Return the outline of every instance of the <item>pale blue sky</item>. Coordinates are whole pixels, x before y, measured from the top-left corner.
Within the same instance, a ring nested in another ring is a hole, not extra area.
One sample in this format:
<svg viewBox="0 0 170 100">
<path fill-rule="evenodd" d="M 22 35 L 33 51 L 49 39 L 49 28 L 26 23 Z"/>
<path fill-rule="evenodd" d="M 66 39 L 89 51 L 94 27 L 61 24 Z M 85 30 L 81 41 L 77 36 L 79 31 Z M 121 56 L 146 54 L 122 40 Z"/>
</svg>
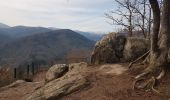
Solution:
<svg viewBox="0 0 170 100">
<path fill-rule="evenodd" d="M 116 5 L 114 4 L 114 0 L 0 0 L 0 11 L 1 13 L 0 18 L 0 22 L 7 24 L 11 26 L 19 25 L 34 26 L 54 27 L 59 28 L 67 28 L 75 30 L 87 31 L 102 32 L 109 32 L 114 31 L 114 26 L 109 25 L 106 21 L 107 20 L 104 15 L 104 13 L 109 11 L 112 9 L 116 8 Z"/>
</svg>

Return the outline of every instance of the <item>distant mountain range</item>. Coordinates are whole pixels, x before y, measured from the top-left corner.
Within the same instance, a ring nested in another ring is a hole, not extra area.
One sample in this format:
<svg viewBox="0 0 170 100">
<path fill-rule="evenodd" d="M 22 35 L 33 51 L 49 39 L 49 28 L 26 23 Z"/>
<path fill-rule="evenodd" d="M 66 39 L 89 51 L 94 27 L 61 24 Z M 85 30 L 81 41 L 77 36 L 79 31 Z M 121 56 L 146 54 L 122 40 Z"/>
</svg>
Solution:
<svg viewBox="0 0 170 100">
<path fill-rule="evenodd" d="M 33 35 L 39 33 L 47 32 L 52 31 L 50 29 L 41 27 L 33 27 L 19 26 L 14 26 L 16 27 L 4 28 L 0 28 L 1 32 L 4 32 L 0 34 L 4 34 L 10 36 L 8 37 L 17 38 L 21 38 L 27 36 Z"/>
<path fill-rule="evenodd" d="M 0 34 L 6 35 L 13 38 L 21 38 L 27 36 L 33 35 L 38 33 L 49 32 L 55 30 L 60 30 L 59 28 L 47 27 L 49 28 L 41 27 L 35 27 L 21 26 L 22 25 L 18 26 L 10 27 L 10 26 L 0 23 Z M 104 34 L 100 34 L 92 32 L 86 32 L 78 31 L 74 31 L 86 37 L 91 40 L 96 41 L 100 40 L 101 38 L 101 36 L 102 38 Z"/>
<path fill-rule="evenodd" d="M 0 23 L 0 28 L 9 28 L 11 27 L 5 24 L 1 23 Z"/>
<path fill-rule="evenodd" d="M 91 40 L 97 41 L 101 39 L 105 34 L 104 33 L 100 33 L 88 32 L 76 31 L 78 33 L 86 37 Z"/>
<path fill-rule="evenodd" d="M 87 56 L 89 57 L 92 50 L 96 41 L 100 39 L 103 35 L 104 34 L 98 34 L 87 32 L 78 31 L 74 31 L 67 29 L 50 28 L 38 27 L 18 26 L 13 27 L 3 24 L 0 23 L 0 66 L 3 66 L 18 67 L 31 62 L 40 62 L 41 64 L 45 64 L 57 59 L 64 59 L 69 57 L 67 56 L 76 57 L 83 57 Z"/>
</svg>

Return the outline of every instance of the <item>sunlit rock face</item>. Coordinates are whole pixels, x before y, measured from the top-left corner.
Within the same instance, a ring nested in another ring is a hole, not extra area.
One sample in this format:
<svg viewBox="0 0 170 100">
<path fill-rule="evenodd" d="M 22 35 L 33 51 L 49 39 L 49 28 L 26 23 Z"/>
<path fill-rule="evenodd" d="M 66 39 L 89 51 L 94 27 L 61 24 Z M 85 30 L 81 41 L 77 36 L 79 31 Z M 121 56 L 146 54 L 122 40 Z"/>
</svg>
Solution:
<svg viewBox="0 0 170 100">
<path fill-rule="evenodd" d="M 91 63 L 94 64 L 98 64 L 113 63 L 125 61 L 129 61 L 133 60 L 137 58 L 143 54 L 148 51 L 149 47 L 149 40 L 141 38 L 135 37 L 127 37 L 123 35 L 121 35 L 117 33 L 109 33 L 108 35 L 104 36 L 101 40 L 97 42 L 91 56 Z"/>
<path fill-rule="evenodd" d="M 73 63 L 68 65 L 68 72 L 66 73 L 62 76 L 58 78 L 52 80 L 48 82 L 46 82 L 46 84 L 29 95 L 27 99 L 25 100 L 59 100 L 61 97 L 69 94 L 82 89 L 89 85 L 89 83 L 87 79 L 82 75 L 81 76 L 82 71 L 86 69 L 87 67 L 87 63 L 83 62 L 79 63 Z M 62 66 L 61 64 L 59 65 L 55 65 L 63 68 L 65 68 L 63 64 Z M 57 68 L 53 67 L 52 69 L 48 69 L 50 70 L 55 69 Z"/>
</svg>

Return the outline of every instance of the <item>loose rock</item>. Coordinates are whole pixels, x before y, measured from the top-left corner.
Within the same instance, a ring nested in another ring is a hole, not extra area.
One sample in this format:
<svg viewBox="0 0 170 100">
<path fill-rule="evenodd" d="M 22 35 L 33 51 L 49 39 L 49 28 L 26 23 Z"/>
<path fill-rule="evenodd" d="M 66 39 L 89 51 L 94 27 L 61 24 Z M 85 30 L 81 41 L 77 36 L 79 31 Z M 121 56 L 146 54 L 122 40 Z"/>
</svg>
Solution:
<svg viewBox="0 0 170 100">
<path fill-rule="evenodd" d="M 59 64 L 52 66 L 48 71 L 46 74 L 46 79 L 45 77 L 46 82 L 48 82 L 58 78 L 62 76 L 67 72 L 68 72 L 68 65 L 64 64 Z"/>
<path fill-rule="evenodd" d="M 51 81 L 44 85 L 44 86 L 33 93 L 26 99 L 29 100 L 57 100 L 61 97 L 69 94 L 76 91 L 81 89 L 88 85 L 89 84 L 85 77 L 82 76 L 81 73 L 82 70 L 87 67 L 87 63 L 73 63 L 75 64 L 70 64 L 69 71 L 63 76 L 57 79 Z"/>
</svg>

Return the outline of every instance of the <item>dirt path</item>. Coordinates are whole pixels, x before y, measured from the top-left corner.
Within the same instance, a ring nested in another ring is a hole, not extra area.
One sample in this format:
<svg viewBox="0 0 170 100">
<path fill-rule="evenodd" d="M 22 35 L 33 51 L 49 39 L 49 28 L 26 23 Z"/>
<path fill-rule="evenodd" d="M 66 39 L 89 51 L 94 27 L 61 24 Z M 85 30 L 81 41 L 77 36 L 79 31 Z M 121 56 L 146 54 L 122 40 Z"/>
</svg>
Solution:
<svg viewBox="0 0 170 100">
<path fill-rule="evenodd" d="M 114 75 L 120 75 L 124 73 L 124 72 L 128 70 L 127 68 L 122 66 L 123 65 L 117 64 L 112 65 L 114 64 L 105 64 L 107 65 L 102 65 L 99 69 L 101 72 L 102 73 Z"/>
<path fill-rule="evenodd" d="M 103 65 L 99 68 L 97 67 L 93 68 L 89 68 L 89 71 L 87 75 L 87 73 L 83 73 L 85 74 L 87 79 L 90 81 L 91 85 L 83 90 L 75 92 L 75 93 L 69 95 L 62 98 L 62 100 L 168 100 L 168 98 L 170 98 L 170 90 L 167 91 L 169 91 L 167 95 L 163 95 L 163 96 L 155 94 L 151 92 L 138 91 L 134 91 L 132 88 L 132 85 L 134 81 L 134 78 L 129 74 L 127 70 L 128 70 L 127 67 L 124 66 L 120 64 L 114 64 L 112 65 Z M 167 86 L 162 86 L 165 87 Z M 170 86 L 170 83 L 169 84 Z M 168 95 L 169 93 L 169 96 Z"/>
<path fill-rule="evenodd" d="M 158 95 L 148 91 L 149 92 L 139 91 L 135 91 L 132 89 L 132 85 L 134 81 L 133 77 L 129 72 L 125 64 L 108 64 L 108 65 L 94 66 L 90 66 L 85 70 L 83 71 L 82 75 L 85 76 L 90 83 L 90 85 L 82 90 L 73 93 L 69 95 L 62 98 L 61 100 L 169 100 L 170 96 L 170 74 L 167 75 L 161 82 L 162 83 L 158 85 L 157 89 L 164 91 L 164 95 Z M 26 82 L 27 83 L 20 84 L 20 85 L 5 89 L 0 91 L 0 100 L 25 100 L 26 96 L 27 95 L 34 91 L 39 87 L 43 85 L 43 82 L 36 82 L 32 83 Z M 37 81 L 41 81 L 45 74 L 44 72 L 37 75 L 34 79 Z"/>
</svg>

